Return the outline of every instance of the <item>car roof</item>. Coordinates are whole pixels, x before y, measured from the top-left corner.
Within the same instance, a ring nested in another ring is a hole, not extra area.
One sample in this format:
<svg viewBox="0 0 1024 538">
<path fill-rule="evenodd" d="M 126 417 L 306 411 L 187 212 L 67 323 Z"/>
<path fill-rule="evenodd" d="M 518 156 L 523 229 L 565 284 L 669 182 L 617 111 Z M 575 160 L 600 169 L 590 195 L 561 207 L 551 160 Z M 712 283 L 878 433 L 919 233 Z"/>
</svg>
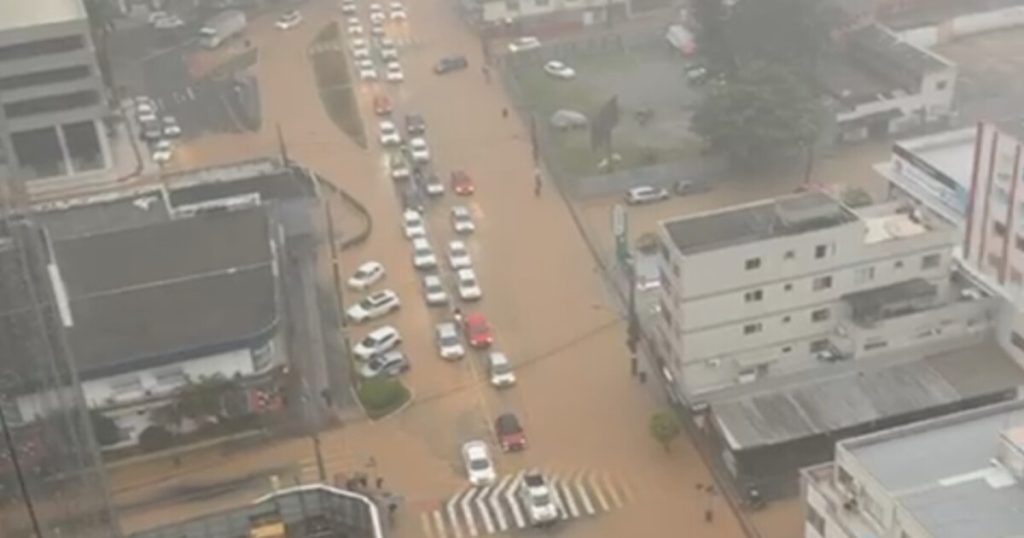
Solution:
<svg viewBox="0 0 1024 538">
<path fill-rule="evenodd" d="M 507 356 L 503 352 L 496 351 L 489 353 L 489 359 L 491 363 L 509 363 Z"/>
<path fill-rule="evenodd" d="M 449 248 L 454 250 L 455 249 L 466 249 L 466 246 L 464 242 L 460 240 L 453 240 L 449 242 Z"/>
<path fill-rule="evenodd" d="M 475 278 L 475 272 L 470 268 L 463 268 L 458 270 L 457 274 L 459 278 Z"/>
<path fill-rule="evenodd" d="M 391 334 L 397 334 L 398 333 L 397 329 L 391 326 L 382 326 L 370 332 L 367 336 L 372 337 L 375 339 L 379 339 Z"/>
<path fill-rule="evenodd" d="M 413 239 L 412 243 L 414 249 L 430 248 L 429 242 L 424 238 L 418 237 Z"/>
<path fill-rule="evenodd" d="M 422 216 L 418 211 L 417 211 L 413 209 L 408 209 L 404 211 L 403 216 L 407 218 L 411 217 L 411 216 L 421 220 Z"/>
<path fill-rule="evenodd" d="M 365 262 L 358 267 L 357 270 L 374 270 L 383 267 L 381 263 L 373 260 Z"/>
<path fill-rule="evenodd" d="M 467 442 L 463 446 L 463 450 L 471 457 L 484 458 L 488 458 L 488 448 L 485 442 L 478 440 L 472 440 Z"/>
<path fill-rule="evenodd" d="M 436 325 L 436 331 L 447 336 L 448 333 L 457 334 L 457 329 L 454 323 L 450 322 L 441 322 Z"/>
<path fill-rule="evenodd" d="M 439 284 L 441 283 L 441 279 L 439 275 L 435 274 L 428 274 L 423 277 L 424 282 L 430 284 L 434 283 Z"/>
</svg>

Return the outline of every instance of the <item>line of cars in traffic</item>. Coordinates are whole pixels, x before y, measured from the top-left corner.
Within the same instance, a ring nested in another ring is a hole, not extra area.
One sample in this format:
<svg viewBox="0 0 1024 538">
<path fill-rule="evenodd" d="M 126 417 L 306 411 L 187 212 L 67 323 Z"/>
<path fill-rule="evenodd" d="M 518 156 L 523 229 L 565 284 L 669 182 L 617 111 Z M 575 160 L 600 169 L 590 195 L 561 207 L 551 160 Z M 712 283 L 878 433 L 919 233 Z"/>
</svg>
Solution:
<svg viewBox="0 0 1024 538">
<path fill-rule="evenodd" d="M 137 123 L 139 138 L 149 146 L 152 161 L 160 165 L 167 163 L 173 158 L 174 152 L 173 140 L 182 135 L 182 130 L 176 118 L 171 115 L 160 115 L 160 107 L 155 101 L 147 96 L 140 95 L 135 97 L 131 103 L 131 111 L 134 115 Z"/>
<path fill-rule="evenodd" d="M 404 5 L 397 1 L 388 2 L 386 12 L 384 5 L 375 2 L 368 5 L 369 32 L 365 30 L 359 15 L 359 8 L 354 0 L 344 0 L 341 5 L 342 12 L 346 17 L 346 29 L 349 36 L 349 45 L 359 78 L 364 81 L 375 81 L 381 78 L 375 58 L 382 64 L 383 78 L 390 83 L 400 83 L 404 81 L 404 72 L 399 61 L 399 55 L 396 43 L 388 36 L 383 24 L 388 21 L 405 21 L 407 17 Z M 375 47 L 376 55 L 372 52 Z"/>
</svg>

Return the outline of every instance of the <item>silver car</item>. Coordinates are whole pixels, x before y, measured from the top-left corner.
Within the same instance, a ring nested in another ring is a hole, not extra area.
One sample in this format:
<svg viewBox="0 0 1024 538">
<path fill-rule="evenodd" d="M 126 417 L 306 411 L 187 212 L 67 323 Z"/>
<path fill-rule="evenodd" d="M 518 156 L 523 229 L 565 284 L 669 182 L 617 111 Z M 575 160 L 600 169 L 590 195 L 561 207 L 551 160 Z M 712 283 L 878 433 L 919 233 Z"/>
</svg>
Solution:
<svg viewBox="0 0 1024 538">
<path fill-rule="evenodd" d="M 439 353 L 442 358 L 452 360 L 462 358 L 465 354 L 465 349 L 457 327 L 454 322 L 444 322 L 437 325 L 435 329 L 435 337 Z"/>
<path fill-rule="evenodd" d="M 436 274 L 428 274 L 423 277 L 423 291 L 425 300 L 428 306 L 442 306 L 448 304 L 448 296 L 443 285 L 442 279 Z"/>
</svg>

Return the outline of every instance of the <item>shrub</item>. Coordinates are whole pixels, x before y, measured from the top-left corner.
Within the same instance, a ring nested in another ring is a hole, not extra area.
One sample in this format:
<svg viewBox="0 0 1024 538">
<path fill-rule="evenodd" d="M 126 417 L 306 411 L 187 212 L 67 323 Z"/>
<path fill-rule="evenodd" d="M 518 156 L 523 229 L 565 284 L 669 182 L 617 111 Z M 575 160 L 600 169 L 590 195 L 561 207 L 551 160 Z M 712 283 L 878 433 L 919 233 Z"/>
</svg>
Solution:
<svg viewBox="0 0 1024 538">
<path fill-rule="evenodd" d="M 363 406 L 371 418 L 381 417 L 397 409 L 409 399 L 410 394 L 407 388 L 397 379 L 389 378 L 377 378 L 362 382 L 357 392 Z"/>
<path fill-rule="evenodd" d="M 103 447 L 109 446 L 120 442 L 120 432 L 114 420 L 99 411 L 94 410 L 90 410 L 89 413 L 92 426 L 98 444 Z"/>
<path fill-rule="evenodd" d="M 172 433 L 164 427 L 153 425 L 148 427 L 140 434 L 139 441 L 140 448 L 145 452 L 150 452 L 164 449 L 170 447 L 174 441 L 174 437 Z"/>
</svg>

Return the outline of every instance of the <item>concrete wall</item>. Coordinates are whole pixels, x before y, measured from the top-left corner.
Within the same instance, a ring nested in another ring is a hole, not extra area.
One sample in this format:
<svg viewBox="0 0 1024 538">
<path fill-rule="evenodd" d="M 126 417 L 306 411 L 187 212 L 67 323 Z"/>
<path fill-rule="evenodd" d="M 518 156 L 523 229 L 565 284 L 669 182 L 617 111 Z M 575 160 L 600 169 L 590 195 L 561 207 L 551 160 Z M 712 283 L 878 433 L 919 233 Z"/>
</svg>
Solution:
<svg viewBox="0 0 1024 538">
<path fill-rule="evenodd" d="M 491 0 L 482 4 L 482 17 L 485 22 L 492 23 L 531 17 L 535 17 L 564 12 L 579 11 L 580 22 L 586 25 L 603 19 L 603 13 L 608 4 L 627 4 L 626 0 L 506 0 L 495 1 Z M 518 9 L 509 9 L 509 2 L 518 4 Z M 589 18 L 585 15 L 589 11 Z"/>
<path fill-rule="evenodd" d="M 901 38 L 908 42 L 921 47 L 929 47 L 966 37 L 997 30 L 1012 28 L 1024 25 L 1024 6 L 1012 6 L 1005 8 L 986 12 L 963 15 L 949 20 L 937 25 L 925 26 L 906 30 L 898 33 Z"/>
</svg>

